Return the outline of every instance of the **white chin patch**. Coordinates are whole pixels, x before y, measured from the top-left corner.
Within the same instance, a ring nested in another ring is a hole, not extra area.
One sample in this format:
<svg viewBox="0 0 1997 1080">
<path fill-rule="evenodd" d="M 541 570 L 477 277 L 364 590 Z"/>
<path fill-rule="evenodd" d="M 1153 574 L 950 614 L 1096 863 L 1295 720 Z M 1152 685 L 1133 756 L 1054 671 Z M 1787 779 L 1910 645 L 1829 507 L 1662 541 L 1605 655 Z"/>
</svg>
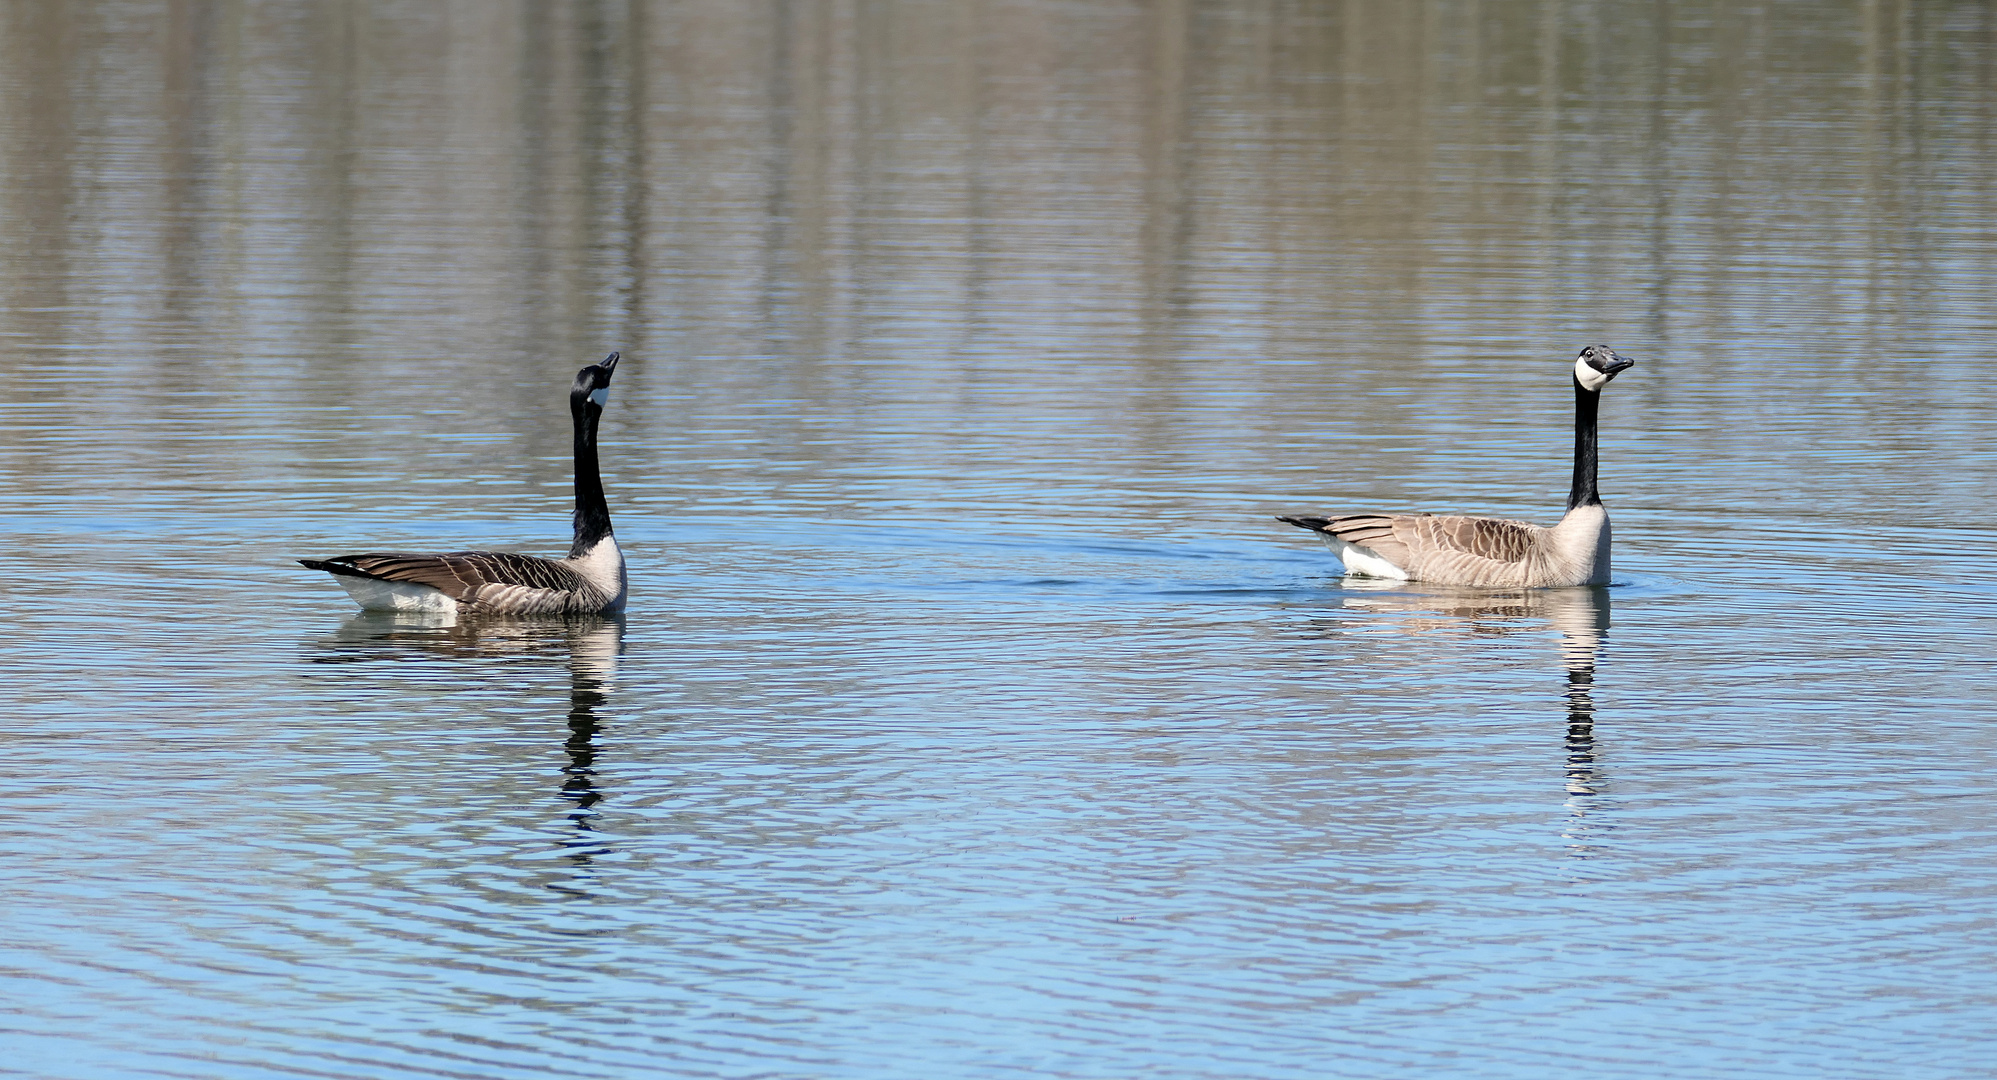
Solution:
<svg viewBox="0 0 1997 1080">
<path fill-rule="evenodd" d="M 1578 359 L 1575 363 L 1574 370 L 1576 380 L 1585 388 L 1592 391 L 1598 391 L 1610 381 L 1610 376 L 1598 371 L 1587 364 L 1584 360 Z"/>
<path fill-rule="evenodd" d="M 608 387 L 600 387 L 591 391 L 588 395 L 588 399 L 592 402 L 596 404 L 601 408 L 606 406 L 609 393 Z"/>
</svg>

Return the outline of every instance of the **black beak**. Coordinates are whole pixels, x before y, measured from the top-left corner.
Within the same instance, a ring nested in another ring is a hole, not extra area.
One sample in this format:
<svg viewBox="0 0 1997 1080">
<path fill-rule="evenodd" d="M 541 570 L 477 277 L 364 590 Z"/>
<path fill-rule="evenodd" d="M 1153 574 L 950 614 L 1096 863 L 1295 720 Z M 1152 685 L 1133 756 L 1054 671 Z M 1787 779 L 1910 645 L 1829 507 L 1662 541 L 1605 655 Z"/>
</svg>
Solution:
<svg viewBox="0 0 1997 1080">
<path fill-rule="evenodd" d="M 1594 366 L 1605 375 L 1613 375 L 1634 365 L 1634 360 L 1612 352 L 1611 359 L 1606 363 Z"/>
<path fill-rule="evenodd" d="M 600 408 L 603 404 L 602 396 L 607 394 L 607 388 L 620 354 L 614 351 L 601 362 L 586 366 L 579 370 L 571 390 L 572 407 L 579 408 L 586 402 L 592 402 Z"/>
</svg>

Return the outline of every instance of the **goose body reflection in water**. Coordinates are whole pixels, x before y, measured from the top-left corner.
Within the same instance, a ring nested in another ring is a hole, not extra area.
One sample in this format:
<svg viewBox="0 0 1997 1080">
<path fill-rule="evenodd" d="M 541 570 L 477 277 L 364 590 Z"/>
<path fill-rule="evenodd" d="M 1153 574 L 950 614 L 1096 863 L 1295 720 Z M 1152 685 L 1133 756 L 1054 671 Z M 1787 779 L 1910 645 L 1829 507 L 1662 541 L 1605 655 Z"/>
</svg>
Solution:
<svg viewBox="0 0 1997 1080">
<path fill-rule="evenodd" d="M 558 841 L 563 853 L 578 870 L 586 870 L 595 858 L 608 852 L 608 842 L 595 829 L 596 807 L 605 798 L 597 783 L 598 740 L 603 730 L 601 711 L 608 703 L 624 641 L 625 624 L 620 617 L 590 617 L 571 619 L 508 619 L 491 616 L 462 621 L 452 613 L 364 612 L 347 619 L 336 632 L 319 643 L 320 653 L 312 658 L 319 663 L 368 663 L 439 660 L 449 663 L 498 661 L 512 674 L 515 663 L 567 666 L 569 684 L 558 797 L 571 805 L 565 816 L 572 832 Z M 573 883 L 549 882 L 547 887 L 566 892 L 581 892 Z"/>
<path fill-rule="evenodd" d="M 1457 590 L 1444 587 L 1419 588 L 1405 583 L 1352 578 L 1344 582 L 1343 608 L 1379 616 L 1396 632 L 1411 634 L 1510 634 L 1551 629 L 1558 634 L 1558 652 L 1565 675 L 1565 731 L 1564 780 L 1569 821 L 1563 834 L 1573 854 L 1584 857 L 1597 851 L 1601 833 L 1611 826 L 1588 820 L 1606 789 L 1606 779 L 1598 764 L 1594 727 L 1596 706 L 1593 695 L 1599 655 L 1606 641 L 1611 621 L 1611 599 L 1607 587 L 1585 587 L 1505 590 Z"/>
</svg>

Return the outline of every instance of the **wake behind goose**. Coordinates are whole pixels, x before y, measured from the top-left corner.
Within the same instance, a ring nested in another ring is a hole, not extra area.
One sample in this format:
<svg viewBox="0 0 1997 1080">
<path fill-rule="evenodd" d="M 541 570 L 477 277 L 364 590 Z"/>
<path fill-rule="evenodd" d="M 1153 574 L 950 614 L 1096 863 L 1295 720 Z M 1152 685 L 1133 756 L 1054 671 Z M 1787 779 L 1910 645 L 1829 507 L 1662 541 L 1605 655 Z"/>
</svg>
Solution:
<svg viewBox="0 0 1997 1080">
<path fill-rule="evenodd" d="M 506 552 L 464 551 L 433 554 L 382 552 L 298 560 L 303 566 L 330 573 L 364 609 L 469 614 L 543 615 L 611 614 L 624 609 L 629 591 L 625 560 L 614 538 L 598 465 L 597 430 L 619 354 L 613 351 L 604 361 L 581 368 L 569 394 L 574 430 L 575 486 L 574 539 L 567 557 L 557 560 Z"/>
</svg>

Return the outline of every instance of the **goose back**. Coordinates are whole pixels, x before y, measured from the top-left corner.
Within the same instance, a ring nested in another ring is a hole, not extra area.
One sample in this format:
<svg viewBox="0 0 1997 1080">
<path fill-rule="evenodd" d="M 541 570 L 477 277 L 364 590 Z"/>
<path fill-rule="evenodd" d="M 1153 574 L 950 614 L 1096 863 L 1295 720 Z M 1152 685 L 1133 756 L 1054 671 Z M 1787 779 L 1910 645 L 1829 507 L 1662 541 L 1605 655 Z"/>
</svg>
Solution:
<svg viewBox="0 0 1997 1080">
<path fill-rule="evenodd" d="M 397 610 L 452 608 L 468 614 L 562 615 L 612 613 L 622 609 L 628 590 L 623 560 L 613 537 L 606 537 L 583 554 L 560 560 L 503 552 L 464 551 L 435 554 L 388 552 L 338 556 L 324 560 L 301 560 L 307 567 L 332 573 L 353 598 L 367 608 Z"/>
<path fill-rule="evenodd" d="M 1285 522 L 1314 530 L 1351 573 L 1484 587 L 1543 587 L 1606 584 L 1609 578 L 1609 529 L 1607 511 L 1598 503 L 1572 509 L 1552 528 L 1521 521 L 1470 516 L 1415 514 L 1365 514 L 1326 518 L 1284 517 Z"/>
</svg>

